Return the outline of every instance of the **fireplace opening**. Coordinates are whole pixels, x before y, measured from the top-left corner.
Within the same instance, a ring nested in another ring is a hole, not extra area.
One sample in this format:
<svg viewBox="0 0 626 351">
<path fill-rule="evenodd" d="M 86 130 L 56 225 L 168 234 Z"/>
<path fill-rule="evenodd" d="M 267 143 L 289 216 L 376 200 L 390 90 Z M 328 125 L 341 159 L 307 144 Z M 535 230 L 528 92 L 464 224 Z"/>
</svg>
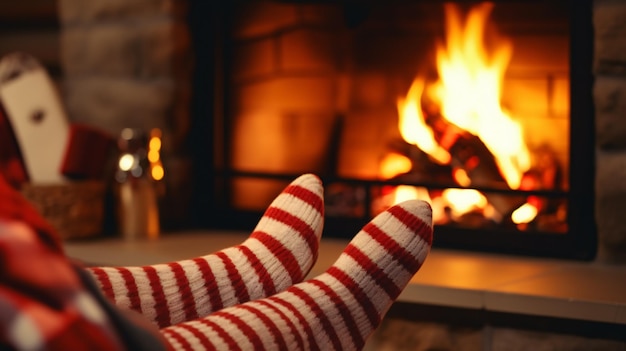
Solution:
<svg viewBox="0 0 626 351">
<path fill-rule="evenodd" d="M 237 1 L 213 6 L 214 21 L 211 27 L 197 26 L 214 34 L 208 56 L 214 85 L 204 89 L 215 97 L 211 106 L 205 127 L 213 136 L 206 144 L 212 156 L 205 170 L 210 176 L 203 201 L 218 215 L 206 219 L 206 226 L 235 229 L 251 229 L 274 196 L 291 180 L 303 172 L 320 174 L 325 184 L 326 237 L 351 238 L 370 218 L 394 203 L 409 198 L 422 198 L 432 204 L 437 236 L 435 246 L 464 249 L 582 259 L 594 258 L 596 247 L 593 213 L 593 119 L 591 99 L 591 2 L 547 1 L 448 2 L 432 1 L 353 2 L 335 1 Z"/>
</svg>

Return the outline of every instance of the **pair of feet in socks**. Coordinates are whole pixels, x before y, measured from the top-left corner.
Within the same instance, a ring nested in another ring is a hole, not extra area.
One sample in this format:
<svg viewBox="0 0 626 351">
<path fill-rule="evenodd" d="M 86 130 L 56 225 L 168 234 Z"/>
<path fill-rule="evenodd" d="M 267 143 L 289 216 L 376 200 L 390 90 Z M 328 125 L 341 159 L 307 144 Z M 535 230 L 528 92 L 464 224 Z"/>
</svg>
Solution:
<svg viewBox="0 0 626 351">
<path fill-rule="evenodd" d="M 367 338 L 378 326 L 386 312 L 425 260 L 432 242 L 431 207 L 425 202 L 414 200 L 395 205 L 377 216 L 358 233 L 333 265 L 324 273 L 315 278 L 302 282 L 316 261 L 324 217 L 323 188 L 320 179 L 307 173 L 293 181 L 271 204 L 249 238 L 242 244 L 194 259 L 143 267 L 108 267 L 88 268 L 107 297 L 120 307 L 136 310 L 159 326 L 161 333 L 172 348 L 181 350 L 216 349 L 249 350 L 267 349 L 286 350 L 361 350 Z"/>
</svg>

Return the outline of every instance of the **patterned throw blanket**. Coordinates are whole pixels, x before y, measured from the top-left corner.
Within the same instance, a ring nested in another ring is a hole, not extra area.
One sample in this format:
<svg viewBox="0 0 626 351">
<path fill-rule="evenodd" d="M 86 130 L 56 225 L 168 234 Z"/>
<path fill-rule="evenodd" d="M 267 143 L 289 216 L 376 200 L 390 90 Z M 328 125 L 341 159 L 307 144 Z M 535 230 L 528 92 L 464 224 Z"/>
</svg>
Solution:
<svg viewBox="0 0 626 351">
<path fill-rule="evenodd" d="M 11 188 L 0 173 L 0 350 L 40 350 L 44 349 L 67 350 L 154 350 L 165 349 L 157 328 L 137 314 L 116 309 L 108 303 L 78 263 L 72 262 L 65 256 L 58 237 L 55 232 L 18 192 Z"/>
</svg>

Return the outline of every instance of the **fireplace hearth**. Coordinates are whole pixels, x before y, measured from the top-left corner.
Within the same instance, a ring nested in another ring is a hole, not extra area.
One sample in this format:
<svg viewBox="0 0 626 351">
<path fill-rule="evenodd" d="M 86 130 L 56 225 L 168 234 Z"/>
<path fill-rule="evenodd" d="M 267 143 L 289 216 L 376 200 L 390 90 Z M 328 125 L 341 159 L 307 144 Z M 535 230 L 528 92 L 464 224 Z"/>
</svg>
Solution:
<svg viewBox="0 0 626 351">
<path fill-rule="evenodd" d="M 490 5 L 492 21 L 485 25 L 485 33 L 491 35 L 487 46 L 494 46 L 494 40 L 511 35 L 514 49 L 501 98 L 508 109 L 520 116 L 535 166 L 518 173 L 520 185 L 510 185 L 492 147 L 481 138 L 441 118 L 441 107 L 434 107 L 424 93 L 421 108 L 437 142 L 451 155 L 453 162 L 443 163 L 403 136 L 398 127 L 399 109 L 397 99 L 407 99 L 409 88 L 420 75 L 430 82 L 436 81 L 435 44 L 446 36 L 444 4 L 437 1 L 399 1 L 382 5 L 373 3 L 280 1 L 259 3 L 243 1 L 213 6 L 214 20 L 209 27 L 196 23 L 197 29 L 214 32 L 212 47 L 205 52 L 211 66 L 203 68 L 216 77 L 214 85 L 202 87 L 216 96 L 208 128 L 214 137 L 207 145 L 212 151 L 211 164 L 204 166 L 211 209 L 220 214 L 207 220 L 209 226 L 236 229 L 251 229 L 268 203 L 290 180 L 307 171 L 321 175 L 326 187 L 326 237 L 350 237 L 376 213 L 393 202 L 398 190 L 409 188 L 415 196 L 425 196 L 435 207 L 437 246 L 473 250 L 582 259 L 592 259 L 597 249 L 593 214 L 594 147 L 594 122 L 591 95 L 592 30 L 590 2 L 527 2 L 503 1 Z M 489 205 L 454 215 L 456 200 L 439 206 L 443 193 L 476 191 Z M 394 153 L 413 166 L 382 176 L 382 160 Z M 515 222 L 511 213 L 526 204 L 534 205 L 535 220 Z M 458 2 L 459 13 L 467 13 L 479 3 Z"/>
</svg>

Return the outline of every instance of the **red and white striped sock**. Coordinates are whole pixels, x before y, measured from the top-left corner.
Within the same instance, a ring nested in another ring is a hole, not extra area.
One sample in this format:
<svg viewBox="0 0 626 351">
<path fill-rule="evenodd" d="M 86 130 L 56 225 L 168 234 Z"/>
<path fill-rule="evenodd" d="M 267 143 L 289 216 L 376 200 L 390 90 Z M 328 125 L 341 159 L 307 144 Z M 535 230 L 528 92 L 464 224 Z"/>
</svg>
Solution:
<svg viewBox="0 0 626 351">
<path fill-rule="evenodd" d="M 305 174 L 292 182 L 270 205 L 249 238 L 241 244 L 206 256 L 171 263 L 137 267 L 109 267 L 87 268 L 99 285 L 104 294 L 119 307 L 136 310 L 162 327 L 205 316 L 212 312 L 226 307 L 271 295 L 303 280 L 317 259 L 319 243 L 323 225 L 323 188 L 319 178 L 311 174 Z"/>
<path fill-rule="evenodd" d="M 173 349 L 182 350 L 361 350 L 369 336 L 378 326 L 391 305 L 423 263 L 429 251 L 432 241 L 432 219 L 430 206 L 423 201 L 411 200 L 395 206 L 380 214 L 361 230 L 350 243 L 333 266 L 316 278 L 293 286 L 283 292 L 270 297 L 227 308 L 203 318 L 162 329 L 162 334 Z"/>
</svg>

